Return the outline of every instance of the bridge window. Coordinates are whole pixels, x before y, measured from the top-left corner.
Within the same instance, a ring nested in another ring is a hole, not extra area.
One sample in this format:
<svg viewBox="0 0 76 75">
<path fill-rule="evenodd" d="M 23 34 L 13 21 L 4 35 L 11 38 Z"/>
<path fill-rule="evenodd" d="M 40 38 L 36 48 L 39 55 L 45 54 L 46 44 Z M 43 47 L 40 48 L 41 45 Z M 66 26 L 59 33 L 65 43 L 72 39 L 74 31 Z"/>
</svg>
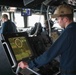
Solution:
<svg viewBox="0 0 76 75">
<path fill-rule="evenodd" d="M 24 20 L 23 15 L 22 17 L 20 12 L 16 12 L 18 13 L 15 13 L 15 20 L 16 26 L 20 28 L 21 26 L 23 29 L 24 25 Z"/>
<path fill-rule="evenodd" d="M 76 23 L 76 12 L 74 12 L 74 20 Z"/>
<path fill-rule="evenodd" d="M 43 15 L 39 15 L 31 14 L 33 15 L 28 17 L 28 22 L 27 20 L 28 27 L 33 27 L 34 26 L 36 22 L 40 22 L 44 28 L 44 16 Z"/>
</svg>

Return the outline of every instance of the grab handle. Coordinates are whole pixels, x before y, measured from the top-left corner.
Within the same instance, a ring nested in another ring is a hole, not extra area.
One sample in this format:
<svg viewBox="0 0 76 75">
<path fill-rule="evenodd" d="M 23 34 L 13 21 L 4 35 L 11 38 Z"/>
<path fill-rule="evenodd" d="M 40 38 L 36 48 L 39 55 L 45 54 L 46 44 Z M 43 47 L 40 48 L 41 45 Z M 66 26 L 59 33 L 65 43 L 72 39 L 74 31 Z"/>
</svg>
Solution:
<svg viewBox="0 0 76 75">
<path fill-rule="evenodd" d="M 33 70 L 28 67 L 26 67 L 27 69 L 37 75 L 42 75 Z"/>
<path fill-rule="evenodd" d="M 12 60 L 13 64 L 12 68 L 15 67 L 16 67 L 16 63 L 12 55 L 7 43 L 5 42 L 3 42 L 3 45 L 6 45 L 7 49 Z"/>
</svg>

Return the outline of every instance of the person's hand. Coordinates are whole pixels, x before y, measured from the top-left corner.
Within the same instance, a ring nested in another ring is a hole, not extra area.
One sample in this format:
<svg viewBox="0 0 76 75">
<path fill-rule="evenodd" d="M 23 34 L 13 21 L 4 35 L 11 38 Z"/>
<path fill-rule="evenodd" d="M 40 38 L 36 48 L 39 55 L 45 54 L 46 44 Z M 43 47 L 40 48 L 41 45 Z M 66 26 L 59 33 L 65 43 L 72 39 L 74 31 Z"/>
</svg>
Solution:
<svg viewBox="0 0 76 75">
<path fill-rule="evenodd" d="M 23 69 L 28 67 L 28 64 L 25 62 L 21 61 L 18 65 L 19 67 Z"/>
</svg>

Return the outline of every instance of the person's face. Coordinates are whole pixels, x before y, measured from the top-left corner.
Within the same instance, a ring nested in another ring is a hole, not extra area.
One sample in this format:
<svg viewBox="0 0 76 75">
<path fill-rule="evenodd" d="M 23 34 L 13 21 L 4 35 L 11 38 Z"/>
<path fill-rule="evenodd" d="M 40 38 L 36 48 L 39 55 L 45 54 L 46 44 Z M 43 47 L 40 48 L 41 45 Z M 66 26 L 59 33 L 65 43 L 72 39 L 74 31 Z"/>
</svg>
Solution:
<svg viewBox="0 0 76 75">
<path fill-rule="evenodd" d="M 65 28 L 65 24 L 64 17 L 57 17 L 57 21 L 59 25 L 63 28 Z"/>
<path fill-rule="evenodd" d="M 6 21 L 4 20 L 6 19 L 2 18 L 2 22 Z"/>
</svg>

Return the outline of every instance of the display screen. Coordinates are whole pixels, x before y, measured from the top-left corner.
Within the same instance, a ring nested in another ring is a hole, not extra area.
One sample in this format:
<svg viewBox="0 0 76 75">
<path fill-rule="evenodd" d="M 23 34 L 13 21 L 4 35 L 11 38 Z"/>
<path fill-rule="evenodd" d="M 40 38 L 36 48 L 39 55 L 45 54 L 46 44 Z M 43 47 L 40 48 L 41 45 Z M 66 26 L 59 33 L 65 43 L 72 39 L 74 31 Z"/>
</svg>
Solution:
<svg viewBox="0 0 76 75">
<path fill-rule="evenodd" d="M 28 9 L 22 8 L 21 12 L 21 16 L 31 16 L 32 12 L 31 13 L 31 9 Z"/>
<path fill-rule="evenodd" d="M 25 58 L 31 57 L 32 55 L 32 53 L 28 43 L 26 39 L 26 37 L 12 37 L 14 38 L 10 38 L 8 39 L 13 51 L 15 56 L 17 60 L 17 61 L 21 60 Z"/>
</svg>

